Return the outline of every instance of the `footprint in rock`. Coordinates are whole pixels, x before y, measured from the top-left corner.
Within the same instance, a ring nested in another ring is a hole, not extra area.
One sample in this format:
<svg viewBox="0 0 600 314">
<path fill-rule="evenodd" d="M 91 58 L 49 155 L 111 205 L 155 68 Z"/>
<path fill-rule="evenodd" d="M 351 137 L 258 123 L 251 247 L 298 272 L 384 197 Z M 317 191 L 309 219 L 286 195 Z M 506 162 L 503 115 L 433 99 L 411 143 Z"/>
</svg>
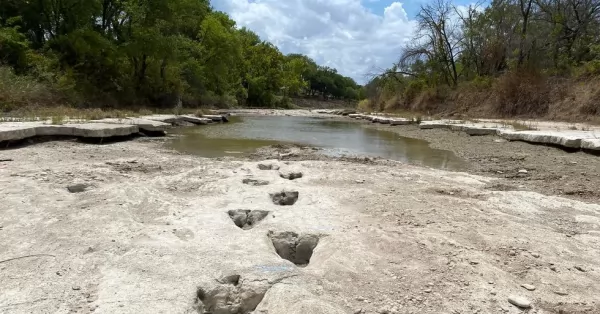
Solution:
<svg viewBox="0 0 600 314">
<path fill-rule="evenodd" d="M 295 204 L 299 197 L 299 192 L 297 191 L 284 191 L 276 193 L 270 194 L 273 203 L 277 205 L 284 206 L 290 206 Z"/>
<path fill-rule="evenodd" d="M 303 177 L 303 173 L 301 172 L 296 172 L 291 171 L 287 172 L 280 172 L 280 177 L 285 179 L 292 180 L 298 179 Z"/>
<path fill-rule="evenodd" d="M 242 183 L 247 185 L 258 186 L 262 186 L 269 185 L 270 182 L 265 180 L 253 179 L 247 178 L 242 180 Z"/>
<path fill-rule="evenodd" d="M 251 229 L 261 221 L 269 215 L 269 211 L 259 210 L 231 210 L 227 212 L 229 216 L 235 224 L 237 226 L 242 229 L 247 230 Z"/>
<path fill-rule="evenodd" d="M 270 231 L 268 235 L 277 253 L 280 257 L 289 261 L 299 266 L 304 267 L 308 265 L 312 256 L 314 250 L 319 242 L 319 236 L 312 234 L 299 235 L 294 232 L 277 232 L 277 233 Z"/>
<path fill-rule="evenodd" d="M 245 314 L 253 312 L 263 299 L 270 286 L 266 281 L 254 281 L 244 282 L 240 275 L 230 275 L 220 279 L 214 284 L 210 284 L 211 288 L 206 288 L 200 287 L 197 289 L 195 306 L 196 311 L 201 314 Z"/>
</svg>

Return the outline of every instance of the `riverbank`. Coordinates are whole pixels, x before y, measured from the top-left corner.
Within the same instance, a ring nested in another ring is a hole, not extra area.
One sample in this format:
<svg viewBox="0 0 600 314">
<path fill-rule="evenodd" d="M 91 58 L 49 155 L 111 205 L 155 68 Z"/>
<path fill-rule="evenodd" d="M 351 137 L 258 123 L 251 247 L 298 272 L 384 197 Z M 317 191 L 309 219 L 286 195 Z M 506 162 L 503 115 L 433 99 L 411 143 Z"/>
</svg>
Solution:
<svg viewBox="0 0 600 314">
<path fill-rule="evenodd" d="M 164 148 L 161 138 L 142 138 L 100 146 L 68 142 L 49 142 L 8 151 L 11 162 L 0 162 L 0 274 L 4 286 L 0 299 L 0 313 L 76 312 L 81 313 L 198 313 L 228 311 L 283 314 L 326 313 L 439 313 L 443 312 L 522 313 L 513 303 L 533 307 L 536 313 L 592 313 L 600 310 L 600 260 L 600 206 L 526 191 L 497 191 L 486 188 L 500 180 L 481 176 L 430 169 L 389 161 L 369 160 L 286 160 L 306 149 L 281 147 L 267 150 L 264 156 L 278 156 L 284 160 L 265 160 L 237 158 L 207 159 L 180 154 Z M 250 226 L 237 210 L 257 210 Z"/>
<path fill-rule="evenodd" d="M 440 129 L 423 130 L 416 125 L 398 126 L 389 126 L 369 123 L 365 123 L 365 127 L 389 131 L 405 137 L 425 140 L 429 142 L 431 147 L 451 151 L 468 162 L 466 170 L 470 173 L 502 179 L 489 186 L 490 189 L 513 190 L 527 190 L 534 191 L 547 195 L 558 195 L 586 201 L 599 202 L 600 198 L 600 176 L 599 157 L 581 151 L 569 152 L 552 146 L 536 145 L 518 141 L 507 141 L 497 136 L 471 136 L 463 132 Z"/>
</svg>

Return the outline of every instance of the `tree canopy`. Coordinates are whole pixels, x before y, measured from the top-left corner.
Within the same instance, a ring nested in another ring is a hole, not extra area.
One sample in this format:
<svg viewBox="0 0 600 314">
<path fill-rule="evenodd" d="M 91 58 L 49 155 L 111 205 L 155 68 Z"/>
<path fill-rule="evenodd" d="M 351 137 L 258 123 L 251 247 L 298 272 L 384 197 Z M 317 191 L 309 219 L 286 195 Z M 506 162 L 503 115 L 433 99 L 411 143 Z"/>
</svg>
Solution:
<svg viewBox="0 0 600 314">
<path fill-rule="evenodd" d="M 414 38 L 404 49 L 395 65 L 371 81 L 366 88 L 371 97 L 384 94 L 393 95 L 402 102 L 409 103 L 423 90 L 438 96 L 440 90 L 456 90 L 460 84 L 482 85 L 488 87 L 499 78 L 512 74 L 512 79 L 505 82 L 507 87 L 515 86 L 512 90 L 516 95 L 522 91 L 518 87 L 526 84 L 537 85 L 524 80 L 537 76 L 567 77 L 600 74 L 600 0 L 493 0 L 484 6 L 471 4 L 468 8 L 453 5 L 450 0 L 434 0 L 422 6 L 416 18 L 417 28 Z"/>
<path fill-rule="evenodd" d="M 38 0 L 34 1 L 4 0 L 0 2 L 0 66 L 10 67 L 16 75 L 26 75 L 50 85 L 68 101 L 90 106 L 99 105 L 117 106 L 140 105 L 171 106 L 180 100 L 189 105 L 232 105 L 269 106 L 283 105 L 288 96 L 309 95 L 340 99 L 359 99 L 361 87 L 351 79 L 338 74 L 335 69 L 319 66 L 311 59 L 300 54 L 284 55 L 272 44 L 263 40 L 255 33 L 245 28 L 239 28 L 227 14 L 213 10 L 208 0 Z"/>
</svg>

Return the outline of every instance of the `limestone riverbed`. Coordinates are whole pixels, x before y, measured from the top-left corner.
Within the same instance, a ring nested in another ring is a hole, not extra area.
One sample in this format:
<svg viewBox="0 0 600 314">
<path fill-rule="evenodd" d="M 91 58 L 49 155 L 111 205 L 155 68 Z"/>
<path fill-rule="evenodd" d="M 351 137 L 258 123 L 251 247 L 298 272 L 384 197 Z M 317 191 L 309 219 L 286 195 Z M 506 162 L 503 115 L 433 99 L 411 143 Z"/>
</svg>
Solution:
<svg viewBox="0 0 600 314">
<path fill-rule="evenodd" d="M 499 191 L 486 188 L 499 179 L 465 173 L 431 169 L 387 160 L 374 159 L 314 158 L 315 151 L 296 146 L 269 148 L 251 158 L 240 157 L 206 158 L 177 153 L 166 148 L 161 138 L 142 138 L 98 146 L 69 141 L 47 142 L 8 151 L 12 161 L 0 162 L 0 313 L 292 313 L 520 313 L 530 307 L 529 313 L 594 313 L 600 311 L 600 205 L 527 191 Z"/>
</svg>

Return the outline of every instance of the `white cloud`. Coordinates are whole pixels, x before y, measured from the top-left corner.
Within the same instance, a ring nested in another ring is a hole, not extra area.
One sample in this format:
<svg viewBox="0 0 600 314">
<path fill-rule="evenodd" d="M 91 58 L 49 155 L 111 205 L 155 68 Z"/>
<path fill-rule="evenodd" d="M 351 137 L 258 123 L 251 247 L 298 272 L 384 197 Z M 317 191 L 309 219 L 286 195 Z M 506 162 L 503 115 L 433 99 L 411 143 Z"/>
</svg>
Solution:
<svg viewBox="0 0 600 314">
<path fill-rule="evenodd" d="M 340 73 L 352 77 L 362 84 L 366 81 L 366 75 L 377 68 L 385 68 L 391 66 L 401 52 L 402 45 L 413 36 L 414 21 L 409 20 L 401 2 L 393 2 L 384 11 L 383 16 L 372 13 L 358 0 L 217 0 L 212 2 L 216 9 L 227 12 L 240 26 L 245 26 L 259 34 L 262 38 L 275 44 L 285 53 L 302 53 L 308 55 L 320 64 L 336 68 Z"/>
</svg>

